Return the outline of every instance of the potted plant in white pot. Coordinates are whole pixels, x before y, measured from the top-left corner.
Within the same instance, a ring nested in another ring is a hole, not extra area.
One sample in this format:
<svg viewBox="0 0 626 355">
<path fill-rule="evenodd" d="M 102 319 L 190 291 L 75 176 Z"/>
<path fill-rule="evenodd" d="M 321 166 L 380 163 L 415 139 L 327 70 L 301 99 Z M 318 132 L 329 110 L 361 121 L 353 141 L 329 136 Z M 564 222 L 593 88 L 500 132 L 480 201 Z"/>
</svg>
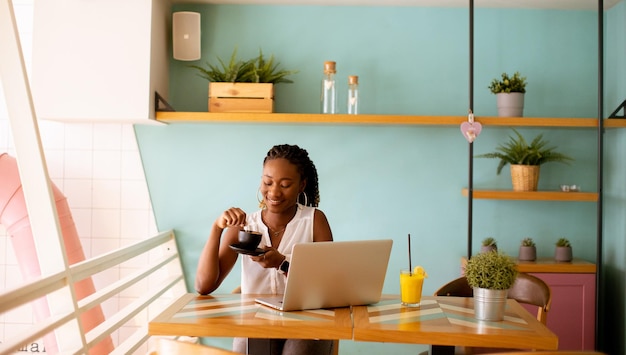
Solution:
<svg viewBox="0 0 626 355">
<path fill-rule="evenodd" d="M 572 260 L 573 256 L 572 248 L 570 243 L 567 238 L 559 238 L 556 243 L 555 252 L 555 260 L 561 262 L 568 262 Z"/>
<path fill-rule="evenodd" d="M 548 142 L 544 140 L 542 134 L 537 135 L 529 145 L 526 140 L 517 130 L 513 129 L 516 136 L 509 136 L 509 140 L 506 144 L 501 144 L 497 147 L 495 152 L 477 155 L 478 158 L 493 158 L 500 159 L 497 169 L 498 176 L 505 165 L 510 164 L 513 189 L 515 191 L 536 191 L 538 183 L 540 166 L 545 163 L 554 162 L 568 163 L 574 159 L 562 153 L 556 152 L 556 147 L 548 146 Z"/>
<path fill-rule="evenodd" d="M 294 70 L 287 70 L 279 69 L 279 63 L 275 61 L 273 54 L 267 60 L 260 49 L 258 56 L 248 60 L 241 60 L 237 58 L 237 50 L 235 48 L 227 64 L 218 57 L 219 66 L 207 62 L 207 67 L 194 65 L 190 67 L 199 71 L 198 75 L 209 81 L 209 89 L 208 112 L 264 112 L 269 113 L 273 112 L 274 94 L 274 85 L 280 83 L 293 83 L 286 77 L 299 72 Z"/>
<path fill-rule="evenodd" d="M 521 261 L 532 261 L 536 260 L 536 245 L 532 238 L 523 238 L 519 250 L 518 259 Z"/>
<path fill-rule="evenodd" d="M 515 72 L 511 77 L 506 73 L 502 73 L 500 79 L 494 78 L 489 86 L 491 92 L 496 95 L 498 114 L 499 117 L 523 117 L 524 99 L 526 83 L 526 77 L 522 77 L 519 72 Z"/>
<path fill-rule="evenodd" d="M 473 289 L 475 317 L 480 320 L 499 321 L 503 320 L 507 299 L 508 291 L 514 283 L 518 273 L 515 262 L 508 256 L 501 252 L 491 251 L 474 255 L 468 261 L 465 267 L 465 276 L 469 285 Z"/>
<path fill-rule="evenodd" d="M 496 240 L 492 237 L 488 237 L 484 239 L 483 239 L 481 243 L 481 247 L 480 251 L 482 252 L 497 251 L 497 244 Z"/>
</svg>

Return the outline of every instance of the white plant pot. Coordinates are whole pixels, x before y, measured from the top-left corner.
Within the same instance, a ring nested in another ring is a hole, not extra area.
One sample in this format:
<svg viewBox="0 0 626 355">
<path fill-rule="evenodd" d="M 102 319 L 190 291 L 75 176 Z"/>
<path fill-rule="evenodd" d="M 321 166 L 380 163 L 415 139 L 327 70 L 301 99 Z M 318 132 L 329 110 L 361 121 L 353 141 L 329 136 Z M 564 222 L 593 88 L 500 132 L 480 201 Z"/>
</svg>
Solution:
<svg viewBox="0 0 626 355">
<path fill-rule="evenodd" d="M 498 114 L 499 117 L 523 117 L 524 99 L 524 93 L 498 93 L 496 95 Z"/>
</svg>

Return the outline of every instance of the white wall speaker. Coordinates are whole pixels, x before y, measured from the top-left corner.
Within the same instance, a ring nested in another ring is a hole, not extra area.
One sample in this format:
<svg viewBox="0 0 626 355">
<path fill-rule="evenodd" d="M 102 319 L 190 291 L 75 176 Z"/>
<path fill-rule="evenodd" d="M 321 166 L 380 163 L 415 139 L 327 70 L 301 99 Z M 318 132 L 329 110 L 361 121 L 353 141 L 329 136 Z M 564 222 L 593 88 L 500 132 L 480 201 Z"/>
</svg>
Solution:
<svg viewBox="0 0 626 355">
<path fill-rule="evenodd" d="M 201 18 L 200 13 L 182 11 L 173 13 L 172 27 L 173 39 L 173 56 L 175 60 L 190 61 L 199 60 L 201 57 Z"/>
</svg>

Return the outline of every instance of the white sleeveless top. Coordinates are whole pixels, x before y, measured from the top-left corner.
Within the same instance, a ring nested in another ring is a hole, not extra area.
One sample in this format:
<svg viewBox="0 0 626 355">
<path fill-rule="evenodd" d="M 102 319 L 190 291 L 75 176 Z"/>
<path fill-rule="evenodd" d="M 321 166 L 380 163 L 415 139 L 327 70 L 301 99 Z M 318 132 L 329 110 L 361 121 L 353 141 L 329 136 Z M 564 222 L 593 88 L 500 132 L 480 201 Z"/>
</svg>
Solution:
<svg viewBox="0 0 626 355">
<path fill-rule="evenodd" d="M 249 256 L 241 255 L 242 259 L 241 292 L 244 294 L 254 293 L 263 294 L 283 294 L 285 289 L 286 277 L 275 268 L 263 268 L 257 263 L 251 260 Z M 280 243 L 276 249 L 282 254 L 286 256 L 287 261 L 291 260 L 292 249 L 295 244 L 313 242 L 313 221 L 316 208 L 305 206 L 298 204 L 298 208 L 294 217 L 287 225 Z M 261 218 L 261 210 L 247 216 L 247 225 L 251 228 L 262 233 L 262 240 L 259 247 L 271 245 L 268 228 L 263 222 Z"/>
</svg>

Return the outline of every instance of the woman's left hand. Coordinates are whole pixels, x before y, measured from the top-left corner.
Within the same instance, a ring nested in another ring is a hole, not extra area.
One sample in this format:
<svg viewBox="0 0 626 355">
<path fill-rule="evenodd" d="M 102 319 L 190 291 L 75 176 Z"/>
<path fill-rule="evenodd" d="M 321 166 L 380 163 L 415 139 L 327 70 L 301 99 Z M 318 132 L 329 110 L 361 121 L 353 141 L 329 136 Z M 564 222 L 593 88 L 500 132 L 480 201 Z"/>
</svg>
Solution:
<svg viewBox="0 0 626 355">
<path fill-rule="evenodd" d="M 265 245 L 262 249 L 266 251 L 263 255 L 257 256 L 251 256 L 252 260 L 259 263 L 263 268 L 277 268 L 285 257 L 281 254 L 274 248 Z"/>
</svg>

